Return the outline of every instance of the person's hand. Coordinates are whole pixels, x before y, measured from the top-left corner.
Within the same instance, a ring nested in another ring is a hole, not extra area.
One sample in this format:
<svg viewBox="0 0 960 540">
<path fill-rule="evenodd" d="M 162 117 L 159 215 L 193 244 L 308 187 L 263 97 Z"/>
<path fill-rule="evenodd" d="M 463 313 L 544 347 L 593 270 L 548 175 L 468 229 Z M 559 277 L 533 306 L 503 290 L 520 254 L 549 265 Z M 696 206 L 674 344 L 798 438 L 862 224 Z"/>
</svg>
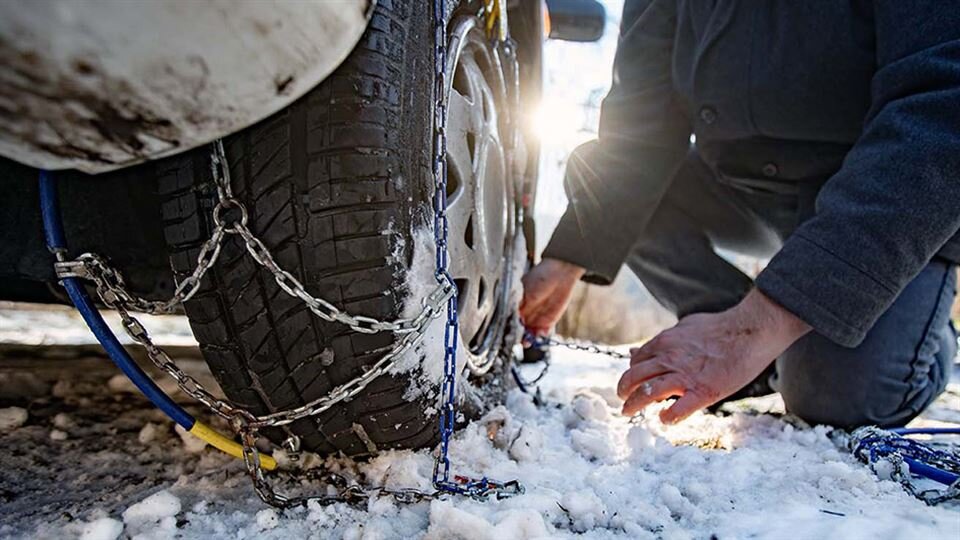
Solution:
<svg viewBox="0 0 960 540">
<path fill-rule="evenodd" d="M 653 403 L 673 397 L 680 399 L 659 414 L 664 423 L 675 423 L 735 392 L 749 383 L 794 342 L 810 330 L 808 325 L 755 289 L 738 305 L 724 312 L 712 314 L 696 314 L 685 317 L 674 327 L 664 331 L 639 348 L 631 349 L 631 366 L 622 376 L 617 387 L 618 395 L 625 400 L 622 414 L 633 415 Z"/>
<path fill-rule="evenodd" d="M 583 268 L 574 264 L 555 259 L 545 258 L 522 278 L 524 293 L 519 308 L 521 319 L 528 330 L 537 335 L 546 335 L 563 314 L 569 302 L 574 285 L 585 272 Z"/>
</svg>

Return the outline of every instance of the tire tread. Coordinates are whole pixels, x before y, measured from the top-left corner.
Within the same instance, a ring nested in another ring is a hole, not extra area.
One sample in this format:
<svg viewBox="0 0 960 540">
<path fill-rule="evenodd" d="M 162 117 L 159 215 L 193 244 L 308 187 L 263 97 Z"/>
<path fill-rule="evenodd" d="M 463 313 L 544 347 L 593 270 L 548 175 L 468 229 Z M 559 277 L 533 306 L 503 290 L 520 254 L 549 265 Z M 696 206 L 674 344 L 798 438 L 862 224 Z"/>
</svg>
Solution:
<svg viewBox="0 0 960 540">
<path fill-rule="evenodd" d="M 410 3 L 384 1 L 377 4 L 367 31 L 350 57 L 324 82 L 283 111 L 225 140 L 235 194 L 250 210 L 250 227 L 267 245 L 280 266 L 294 274 L 310 292 L 354 313 L 383 318 L 398 317 L 405 290 L 397 275 L 410 261 L 409 247 L 398 261 L 394 256 L 397 245 L 407 246 L 413 223 L 423 219 L 429 191 L 429 106 L 430 85 L 409 73 L 431 52 L 415 45 L 433 34 Z M 358 376 L 392 344 L 393 335 L 360 335 L 315 317 L 300 301 L 285 294 L 267 271 L 256 266 L 236 237 L 226 237 L 219 262 L 211 269 L 199 293 L 184 306 L 203 354 L 228 397 L 259 415 L 303 404 Z M 424 402 L 403 399 L 410 377 L 379 377 L 358 397 L 321 415 L 268 433 L 276 442 L 296 433 L 306 449 L 326 454 L 367 455 L 370 451 L 353 426 L 359 424 L 378 449 L 421 447 L 436 440 L 435 421 L 423 417 Z M 192 271 L 198 251 L 212 229 L 211 212 L 215 202 L 207 148 L 155 163 L 158 189 L 165 200 L 162 210 L 172 269 L 180 280 Z M 333 352 L 333 363 L 321 361 Z"/>
</svg>

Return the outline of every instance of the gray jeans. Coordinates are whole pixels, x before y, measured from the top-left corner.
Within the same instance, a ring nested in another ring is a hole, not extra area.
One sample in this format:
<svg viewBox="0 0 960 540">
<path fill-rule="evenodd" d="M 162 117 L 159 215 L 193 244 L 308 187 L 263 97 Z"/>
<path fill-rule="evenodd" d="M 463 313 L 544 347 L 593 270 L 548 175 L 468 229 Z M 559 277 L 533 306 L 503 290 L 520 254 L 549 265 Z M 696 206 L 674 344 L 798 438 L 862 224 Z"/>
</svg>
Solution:
<svg viewBox="0 0 960 540">
<path fill-rule="evenodd" d="M 957 335 L 949 316 L 957 285 L 956 267 L 948 262 L 935 258 L 910 282 L 857 348 L 844 348 L 813 332 L 798 341 L 776 361 L 776 372 L 770 385 L 781 393 L 788 411 L 810 422 L 847 427 L 869 424 L 900 426 L 915 417 L 944 390 L 957 349 Z M 811 214 L 818 185 L 735 180 L 717 177 L 692 151 L 676 176 L 642 237 L 637 241 L 626 263 L 660 303 L 680 317 L 691 313 L 720 311 L 735 305 L 751 287 L 753 280 L 715 253 L 715 248 L 762 257 L 772 256 L 801 221 Z"/>
</svg>

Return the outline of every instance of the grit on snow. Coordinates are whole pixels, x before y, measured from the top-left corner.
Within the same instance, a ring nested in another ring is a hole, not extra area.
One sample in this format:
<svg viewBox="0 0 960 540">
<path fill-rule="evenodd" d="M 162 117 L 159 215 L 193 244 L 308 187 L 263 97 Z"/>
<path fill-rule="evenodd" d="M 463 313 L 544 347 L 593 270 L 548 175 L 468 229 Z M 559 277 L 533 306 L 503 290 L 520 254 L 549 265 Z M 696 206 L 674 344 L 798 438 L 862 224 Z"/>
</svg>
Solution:
<svg viewBox="0 0 960 540">
<path fill-rule="evenodd" d="M 521 480 L 527 491 L 521 497 L 483 502 L 450 497 L 403 505 L 386 496 L 362 505 L 309 506 L 279 511 L 264 506 L 254 493 L 241 464 L 179 432 L 102 359 L 4 358 L 0 363 L 0 466 L 0 538 L 336 538 L 359 539 L 422 538 L 432 539 L 615 538 L 956 538 L 960 529 L 960 505 L 930 508 L 906 495 L 896 483 L 881 480 L 831 441 L 826 428 L 806 428 L 765 411 L 778 409 L 777 399 L 747 401 L 727 416 L 698 415 L 678 426 L 662 426 L 653 413 L 638 419 L 622 418 L 612 388 L 623 366 L 622 361 L 559 350 L 542 389 L 544 404 L 538 407 L 530 396 L 514 390 L 505 403 L 458 431 L 451 450 L 455 473 Z M 423 450 L 388 452 L 364 464 L 332 459 L 323 464 L 365 484 L 429 489 L 433 454 Z M 926 417 L 927 422 L 958 422 L 960 389 L 955 384 Z M 195 374 L 204 371 L 199 360 L 184 362 Z M 315 485 L 303 481 L 292 488 L 310 491 Z M 192 405 L 191 412 L 210 418 Z"/>
</svg>

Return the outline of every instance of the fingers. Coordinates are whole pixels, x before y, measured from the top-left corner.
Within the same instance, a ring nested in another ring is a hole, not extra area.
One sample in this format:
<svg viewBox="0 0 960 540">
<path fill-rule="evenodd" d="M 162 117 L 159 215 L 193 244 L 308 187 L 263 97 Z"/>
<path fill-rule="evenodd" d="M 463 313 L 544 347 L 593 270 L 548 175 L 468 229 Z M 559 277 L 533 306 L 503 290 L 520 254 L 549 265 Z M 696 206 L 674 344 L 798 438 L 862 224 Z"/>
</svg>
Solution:
<svg viewBox="0 0 960 540">
<path fill-rule="evenodd" d="M 527 328 L 531 330 L 535 330 L 540 334 L 546 334 L 557 322 L 562 316 L 565 306 L 565 302 L 559 301 L 555 298 L 549 295 L 539 299 L 530 299 L 526 308 L 526 312 L 521 313 L 522 319 Z"/>
<path fill-rule="evenodd" d="M 671 328 L 660 333 L 637 348 L 630 349 L 631 355 L 631 365 L 653 357 L 669 349 L 675 345 L 671 332 Z"/>
<path fill-rule="evenodd" d="M 658 362 L 648 361 L 635 364 L 623 373 L 618 383 L 617 389 L 617 393 L 620 398 L 626 400 L 646 380 L 668 372 L 663 365 Z"/>
<path fill-rule="evenodd" d="M 541 290 L 542 285 L 539 279 L 532 275 L 534 271 L 533 269 L 521 278 L 521 282 L 523 287 L 523 295 L 519 308 L 522 312 L 537 304 L 545 296 Z"/>
<path fill-rule="evenodd" d="M 546 328 L 538 326 L 528 325 L 527 326 L 526 322 L 524 327 L 526 331 L 533 336 L 537 337 L 541 337 L 548 336 L 551 334 L 550 328 Z"/>
<path fill-rule="evenodd" d="M 525 291 L 518 309 L 521 319 L 522 320 L 527 321 L 531 320 L 535 309 L 539 303 L 537 298 L 530 294 L 525 289 Z"/>
<path fill-rule="evenodd" d="M 655 338 L 646 342 L 642 346 L 630 349 L 631 359 L 631 366 L 637 363 L 650 358 L 654 356 L 654 348 L 653 344 L 656 338 Z"/>
<path fill-rule="evenodd" d="M 519 308 L 520 317 L 529 328 L 547 328 L 551 325 L 542 323 L 544 318 L 542 314 L 545 308 L 545 305 L 549 303 L 550 294 L 549 287 L 540 280 L 534 279 L 529 279 L 527 275 L 523 281 L 524 285 L 524 293 Z"/>
<path fill-rule="evenodd" d="M 542 306 L 536 306 L 530 308 L 526 314 L 521 313 L 521 319 L 526 329 L 535 335 L 539 336 L 548 334 L 555 321 L 552 320 L 548 315 L 544 313 Z"/>
<path fill-rule="evenodd" d="M 651 358 L 655 357 L 655 353 L 654 353 L 648 349 L 644 349 L 642 348 L 631 348 L 630 351 L 631 356 L 630 365 L 633 366 L 640 362 L 651 359 Z"/>
<path fill-rule="evenodd" d="M 642 384 L 625 402 L 622 408 L 622 414 L 627 415 L 632 415 L 652 404 L 672 397 L 683 396 L 686 391 L 678 376 L 671 374 L 666 374 L 649 379 Z"/>
<path fill-rule="evenodd" d="M 666 424 L 674 424 L 686 418 L 695 412 L 711 404 L 708 400 L 702 397 L 695 392 L 690 392 L 683 395 L 670 407 L 660 412 L 659 416 L 662 422 Z"/>
</svg>

